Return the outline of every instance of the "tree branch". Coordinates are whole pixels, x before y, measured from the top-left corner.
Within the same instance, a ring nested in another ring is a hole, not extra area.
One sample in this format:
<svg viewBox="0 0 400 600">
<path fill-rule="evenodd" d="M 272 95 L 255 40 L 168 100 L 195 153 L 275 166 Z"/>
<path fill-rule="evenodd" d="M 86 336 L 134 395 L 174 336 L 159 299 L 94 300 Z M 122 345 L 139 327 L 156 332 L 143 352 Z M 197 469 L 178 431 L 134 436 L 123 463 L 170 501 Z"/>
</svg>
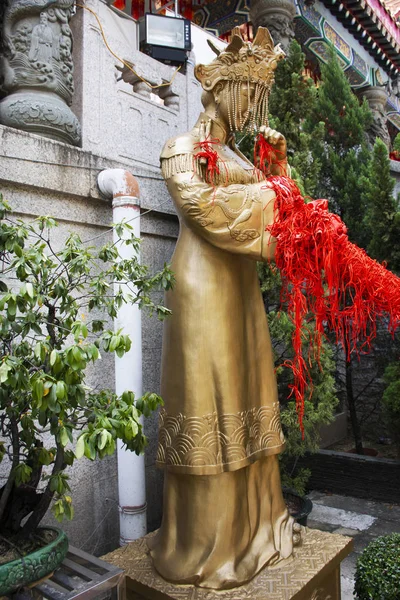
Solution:
<svg viewBox="0 0 400 600">
<path fill-rule="evenodd" d="M 50 489 L 51 478 L 50 478 L 45 490 L 42 495 L 40 500 L 34 511 L 22 528 L 21 533 L 23 535 L 28 535 L 38 528 L 40 522 L 46 513 L 49 507 L 55 492 Z M 64 469 L 64 448 L 59 444 L 57 444 L 57 453 L 51 475 L 51 477 L 56 475 Z"/>
<path fill-rule="evenodd" d="M 15 474 L 15 469 L 19 463 L 19 439 L 18 426 L 15 417 L 11 416 L 10 421 L 11 435 L 12 439 L 13 455 L 11 469 L 6 483 L 2 490 L 0 501 L 0 524 L 3 520 L 5 511 L 9 498 L 14 486 Z"/>
</svg>

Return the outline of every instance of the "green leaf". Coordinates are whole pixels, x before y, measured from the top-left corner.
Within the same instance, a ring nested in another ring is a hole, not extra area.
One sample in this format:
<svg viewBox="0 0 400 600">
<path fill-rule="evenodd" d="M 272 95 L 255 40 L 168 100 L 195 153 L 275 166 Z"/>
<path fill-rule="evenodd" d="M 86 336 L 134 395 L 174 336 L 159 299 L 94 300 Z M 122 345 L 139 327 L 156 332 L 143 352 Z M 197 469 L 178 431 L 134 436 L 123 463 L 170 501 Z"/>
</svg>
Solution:
<svg viewBox="0 0 400 600">
<path fill-rule="evenodd" d="M 8 301 L 8 305 L 7 312 L 10 318 L 11 317 L 15 317 L 17 308 L 16 301 L 12 296 Z"/>
<path fill-rule="evenodd" d="M 92 330 L 94 333 L 103 331 L 104 327 L 104 325 L 103 321 L 99 320 L 93 320 L 92 325 Z"/>
<path fill-rule="evenodd" d="M 32 468 L 26 464 L 24 463 L 19 463 L 15 468 L 14 473 L 15 479 L 15 483 L 17 487 L 22 484 L 24 483 L 28 483 L 30 479 L 32 472 Z"/>
<path fill-rule="evenodd" d="M 22 257 L 23 253 L 21 246 L 18 245 L 20 244 L 15 243 L 13 249 L 14 252 L 19 258 Z"/>
<path fill-rule="evenodd" d="M 42 380 L 38 379 L 36 379 L 34 384 L 33 387 L 33 392 L 35 393 L 36 399 L 39 403 L 42 400 L 44 392 L 44 385 Z"/>
<path fill-rule="evenodd" d="M 99 437 L 98 446 L 99 450 L 102 450 L 106 445 L 108 440 L 109 434 L 110 436 L 109 432 L 106 431 L 108 430 L 103 429 Z"/>
<path fill-rule="evenodd" d="M 64 514 L 64 505 L 63 501 L 60 499 L 54 503 L 52 507 L 52 511 L 56 520 L 60 522 L 63 520 Z"/>
<path fill-rule="evenodd" d="M 92 438 L 88 439 L 86 437 L 85 442 L 85 453 L 84 453 L 87 458 L 91 460 L 95 460 L 96 456 L 96 452 Z"/>
<path fill-rule="evenodd" d="M 68 444 L 69 440 L 69 437 L 67 431 L 65 427 L 62 427 L 60 430 L 59 436 L 60 444 L 64 447 Z"/>
<path fill-rule="evenodd" d="M 84 456 L 85 448 L 85 440 L 87 436 L 86 432 L 85 434 L 83 434 L 78 438 L 75 450 L 75 455 L 78 460 Z"/>
<path fill-rule="evenodd" d="M 8 379 L 8 375 L 9 373 L 12 369 L 10 365 L 9 365 L 5 362 L 3 362 L 0 367 L 0 383 L 5 383 Z"/>
<path fill-rule="evenodd" d="M 6 453 L 6 449 L 4 443 L 2 442 L 0 442 L 0 463 L 1 463 Z"/>
<path fill-rule="evenodd" d="M 26 285 L 26 290 L 29 297 L 32 298 L 34 297 L 34 291 L 32 283 L 28 282 L 24 285 Z"/>
<path fill-rule="evenodd" d="M 58 354 L 57 350 L 53 349 L 50 355 L 50 363 L 51 367 L 52 365 L 53 367 L 56 362 L 58 357 Z"/>
<path fill-rule="evenodd" d="M 40 463 L 40 464 L 48 466 L 49 465 L 53 462 L 53 458 L 51 454 L 48 450 L 44 448 L 40 448 L 38 455 L 38 459 Z"/>
<path fill-rule="evenodd" d="M 138 425 L 136 421 L 134 419 L 130 418 L 129 420 L 132 433 L 133 437 L 135 437 L 138 433 Z"/>
<path fill-rule="evenodd" d="M 71 450 L 65 450 L 64 453 L 64 461 L 66 465 L 71 466 L 72 466 L 74 462 L 76 457 L 73 451 Z M 72 433 L 70 429 L 68 429 L 69 438 L 72 444 L 73 441 L 72 434 Z"/>
<path fill-rule="evenodd" d="M 64 505 L 65 515 L 67 519 L 72 520 L 74 516 L 74 509 L 72 505 L 72 498 L 69 496 L 64 496 Z"/>
<path fill-rule="evenodd" d="M 52 384 L 52 387 L 50 388 L 50 392 L 47 398 L 49 407 L 51 411 L 56 411 L 57 403 L 57 392 L 56 394 L 57 388 L 57 384 Z"/>
<path fill-rule="evenodd" d="M 120 336 L 112 336 L 109 347 L 109 351 L 112 352 L 116 349 L 120 342 Z"/>
<path fill-rule="evenodd" d="M 56 387 L 56 393 L 57 399 L 62 399 L 65 397 L 66 393 L 66 387 L 64 381 L 58 381 Z"/>
<path fill-rule="evenodd" d="M 132 343 L 130 337 L 127 335 L 126 335 L 122 337 L 124 337 L 125 348 L 125 352 L 129 352 L 129 351 L 131 348 Z"/>
<path fill-rule="evenodd" d="M 73 346 L 72 351 L 73 356 L 76 361 L 79 362 L 82 360 L 82 357 L 80 349 L 78 346 Z"/>
</svg>

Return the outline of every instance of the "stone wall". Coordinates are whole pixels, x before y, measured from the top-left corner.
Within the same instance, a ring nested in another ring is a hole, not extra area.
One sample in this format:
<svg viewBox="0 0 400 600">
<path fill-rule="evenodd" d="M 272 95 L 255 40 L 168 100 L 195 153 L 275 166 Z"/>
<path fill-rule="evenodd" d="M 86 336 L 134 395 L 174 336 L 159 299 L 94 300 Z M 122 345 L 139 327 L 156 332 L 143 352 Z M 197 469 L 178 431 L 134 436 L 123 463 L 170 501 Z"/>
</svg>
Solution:
<svg viewBox="0 0 400 600">
<path fill-rule="evenodd" d="M 130 170 L 139 181 L 141 196 L 142 261 L 155 271 L 171 258 L 178 231 L 178 224 L 172 204 L 159 170 L 159 155 L 164 142 L 169 138 L 192 127 L 200 110 L 200 87 L 193 75 L 193 66 L 189 64 L 186 74 L 178 73 L 169 89 L 164 91 L 164 104 L 140 85 L 123 81 L 117 67 L 120 63 L 106 49 L 98 24 L 90 12 L 79 10 L 70 22 L 74 35 L 75 81 L 77 90 L 72 107 L 82 126 L 82 149 L 0 125 L 0 190 L 10 202 L 17 217 L 32 218 L 41 214 L 51 214 L 61 223 L 57 231 L 56 245 L 60 248 L 68 231 L 75 230 L 84 240 L 103 234 L 99 242 L 107 241 L 112 220 L 111 204 L 100 196 L 96 182 L 99 171 L 109 168 L 122 168 Z M 117 547 L 119 538 L 116 456 L 94 464 L 82 458 L 70 472 L 76 516 L 72 522 L 62 523 L 74 545 L 99 555 Z M 175 70 L 144 55 L 137 50 L 136 22 L 120 17 L 99 0 L 90 0 L 85 3 L 99 15 L 108 43 L 118 56 L 134 64 L 143 76 L 156 82 L 169 81 Z M 142 336 L 143 352 L 143 389 L 159 392 L 162 324 L 144 315 Z M 146 422 L 145 429 L 150 442 L 146 455 L 146 474 L 149 529 L 154 529 L 161 519 L 162 474 L 154 469 L 158 420 L 154 417 Z M 113 358 L 102 360 L 101 369 L 93 370 L 90 380 L 98 385 L 112 388 L 114 384 Z"/>
</svg>

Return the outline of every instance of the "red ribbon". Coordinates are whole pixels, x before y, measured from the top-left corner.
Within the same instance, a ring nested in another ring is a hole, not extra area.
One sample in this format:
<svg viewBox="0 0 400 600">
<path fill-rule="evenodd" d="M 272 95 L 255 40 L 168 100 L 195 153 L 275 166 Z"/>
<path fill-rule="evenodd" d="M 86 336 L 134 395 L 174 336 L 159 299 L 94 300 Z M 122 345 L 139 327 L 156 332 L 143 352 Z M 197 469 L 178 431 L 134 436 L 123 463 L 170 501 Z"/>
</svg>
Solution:
<svg viewBox="0 0 400 600">
<path fill-rule="evenodd" d="M 264 138 L 263 134 L 259 133 L 255 141 L 254 150 L 254 165 L 258 168 L 268 177 L 271 173 L 271 164 L 278 165 L 280 174 L 283 175 L 286 171 L 285 167 L 286 165 L 286 153 L 275 148 Z"/>
<path fill-rule="evenodd" d="M 220 159 L 218 154 L 212 146 L 219 145 L 221 141 L 217 138 L 207 138 L 203 141 L 199 141 L 194 144 L 194 149 L 199 151 L 194 156 L 195 165 L 200 158 L 206 159 L 206 169 L 205 180 L 215 188 L 215 183 L 216 175 L 220 175 L 220 169 L 218 165 L 218 160 L 224 164 L 226 171 L 226 183 L 228 183 L 228 174 L 225 163 Z"/>
<path fill-rule="evenodd" d="M 281 273 L 283 286 L 281 299 L 287 306 L 289 316 L 295 327 L 292 339 L 294 351 L 294 359 L 284 363 L 294 373 L 294 382 L 291 386 L 291 393 L 295 398 L 300 427 L 303 436 L 304 397 L 307 387 L 313 388 L 309 366 L 312 356 L 303 357 L 303 345 L 307 335 L 312 336 L 310 347 L 316 347 L 316 360 L 320 358 L 321 344 L 326 328 L 334 332 L 338 343 L 348 350 L 347 360 L 352 353 L 368 352 L 376 335 L 378 317 L 389 315 L 388 328 L 393 335 L 400 323 L 400 278 L 387 270 L 385 266 L 370 258 L 365 251 L 349 241 L 346 226 L 337 215 L 328 212 L 328 200 L 316 200 L 306 203 L 295 183 L 287 177 L 277 176 L 268 178 L 268 183 L 276 193 L 275 205 L 277 216 L 274 223 L 266 229 L 277 241 L 275 261 Z M 304 330 L 304 323 L 311 313 L 315 319 L 315 328 L 312 334 Z"/>
</svg>

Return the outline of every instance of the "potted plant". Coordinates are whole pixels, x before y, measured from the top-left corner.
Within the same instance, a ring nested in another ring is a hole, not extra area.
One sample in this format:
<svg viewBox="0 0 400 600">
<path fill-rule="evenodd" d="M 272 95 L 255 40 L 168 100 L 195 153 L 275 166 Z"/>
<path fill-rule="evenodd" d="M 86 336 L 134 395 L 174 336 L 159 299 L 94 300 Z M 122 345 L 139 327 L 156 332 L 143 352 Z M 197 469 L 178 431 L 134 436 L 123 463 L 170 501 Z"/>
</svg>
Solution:
<svg viewBox="0 0 400 600">
<path fill-rule="evenodd" d="M 390 535 L 379 537 L 370 543 L 362 553 L 357 562 L 356 566 L 354 595 L 357 600 L 396 600 L 399 598 L 400 582 L 400 533 L 392 533 Z"/>
<path fill-rule="evenodd" d="M 113 331 L 111 322 L 122 303 L 136 303 L 163 317 L 170 311 L 153 303 L 150 294 L 156 288 L 170 288 L 173 278 L 168 267 L 152 276 L 138 260 L 121 260 L 117 244 L 111 242 L 97 246 L 86 245 L 75 232 L 70 234 L 61 250 L 54 249 L 51 233 L 58 224 L 50 217 L 41 217 L 30 223 L 12 219 L 8 214 L 9 207 L 0 196 L 0 255 L 2 270 L 0 285 L 0 426 L 0 458 L 6 471 L 5 483 L 0 491 L 0 544 L 3 563 L 0 567 L 0 596 L 19 586 L 25 579 L 38 580 L 54 569 L 62 561 L 69 545 L 64 533 L 50 528 L 41 533 L 39 525 L 50 506 L 56 519 L 73 518 L 73 508 L 66 468 L 85 455 L 90 461 L 113 454 L 117 439 L 121 439 L 129 450 L 141 453 L 147 442 L 139 419 L 141 415 L 147 416 L 163 402 L 156 394 L 148 393 L 139 399 L 129 390 L 118 396 L 110 390 L 91 390 L 87 384 L 87 367 L 99 360 L 103 351 L 121 356 L 130 349 L 131 339 L 121 331 Z M 131 244 L 137 251 L 140 245 L 128 223 L 116 225 L 119 244 Z"/>
<path fill-rule="evenodd" d="M 284 498 L 290 515 L 294 518 L 299 525 L 307 526 L 308 517 L 312 511 L 313 505 L 312 501 L 306 496 L 304 494 L 300 494 L 295 490 L 291 488 L 283 487 L 282 489 Z"/>
</svg>

